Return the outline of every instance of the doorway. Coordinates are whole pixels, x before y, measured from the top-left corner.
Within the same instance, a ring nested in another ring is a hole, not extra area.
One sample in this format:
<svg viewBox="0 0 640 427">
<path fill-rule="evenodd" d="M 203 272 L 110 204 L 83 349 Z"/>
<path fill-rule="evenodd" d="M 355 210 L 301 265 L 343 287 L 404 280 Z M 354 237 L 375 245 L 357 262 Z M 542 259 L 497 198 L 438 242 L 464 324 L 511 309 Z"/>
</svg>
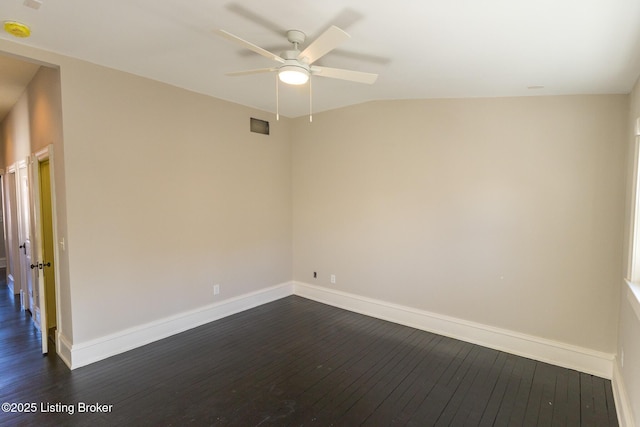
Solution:
<svg viewBox="0 0 640 427">
<path fill-rule="evenodd" d="M 44 297 L 46 318 L 42 324 L 46 326 L 46 333 L 49 341 L 53 344 L 53 348 L 55 348 L 57 321 L 57 310 L 55 266 L 53 219 L 50 164 L 49 158 L 38 162 L 39 174 L 39 179 L 40 215 L 41 219 L 40 224 L 42 255 L 41 261 L 37 267 L 42 270 L 43 282 L 41 288 L 44 293 Z"/>
<path fill-rule="evenodd" d="M 59 320 L 58 293 L 56 275 L 56 265 L 57 255 L 56 250 L 55 189 L 53 178 L 54 172 L 53 145 L 46 148 L 31 156 L 30 167 L 32 214 L 31 220 L 33 248 L 33 288 L 35 292 L 33 322 L 41 332 L 42 353 L 47 353 L 49 348 L 54 348 L 57 353 L 59 342 L 57 338 Z"/>
<path fill-rule="evenodd" d="M 31 207 L 28 165 L 26 161 L 20 161 L 16 171 L 16 184 L 18 223 L 18 254 L 20 269 L 20 277 L 21 301 L 22 307 L 33 315 L 34 311 L 34 300 L 35 296 L 31 271 L 32 269 L 31 220 L 30 209 Z"/>
<path fill-rule="evenodd" d="M 12 293 L 20 295 L 20 304 L 22 309 L 31 315 L 33 325 L 40 331 L 43 355 L 50 348 L 54 348 L 57 354 L 59 342 L 57 338 L 59 321 L 58 293 L 56 275 L 56 243 L 55 197 L 53 147 L 51 145 L 26 159 L 11 166 L 3 177 L 4 186 L 7 239 L 7 278 L 15 283 Z"/>
<path fill-rule="evenodd" d="M 14 295 L 20 295 L 21 308 L 24 308 L 22 296 L 20 269 L 20 262 L 17 249 L 19 245 L 17 222 L 18 222 L 16 184 L 16 173 L 15 166 L 11 166 L 7 171 L 3 178 L 4 191 L 3 192 L 4 200 L 6 253 L 7 260 L 6 271 L 7 285 L 12 291 Z"/>
</svg>

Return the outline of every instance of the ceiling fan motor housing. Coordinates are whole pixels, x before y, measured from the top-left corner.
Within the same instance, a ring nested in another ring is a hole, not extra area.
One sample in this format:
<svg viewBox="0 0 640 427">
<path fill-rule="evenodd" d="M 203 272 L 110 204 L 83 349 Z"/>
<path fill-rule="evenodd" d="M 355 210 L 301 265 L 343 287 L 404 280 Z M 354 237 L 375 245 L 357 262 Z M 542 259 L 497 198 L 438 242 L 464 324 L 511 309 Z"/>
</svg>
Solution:
<svg viewBox="0 0 640 427">
<path fill-rule="evenodd" d="M 287 31 L 287 37 L 288 41 L 294 44 L 301 44 L 305 42 L 306 36 L 302 31 L 296 30 L 291 30 Z"/>
</svg>

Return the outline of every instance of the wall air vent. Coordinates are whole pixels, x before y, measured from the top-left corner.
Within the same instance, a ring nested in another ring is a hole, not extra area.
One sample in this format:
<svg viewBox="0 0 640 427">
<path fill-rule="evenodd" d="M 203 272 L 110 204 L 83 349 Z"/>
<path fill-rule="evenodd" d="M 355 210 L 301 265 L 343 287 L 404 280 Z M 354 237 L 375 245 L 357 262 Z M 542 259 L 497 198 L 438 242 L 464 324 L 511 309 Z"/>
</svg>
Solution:
<svg viewBox="0 0 640 427">
<path fill-rule="evenodd" d="M 269 135 L 269 122 L 267 121 L 261 120 L 254 118 L 250 118 L 250 131 L 256 133 L 267 135 Z"/>
</svg>

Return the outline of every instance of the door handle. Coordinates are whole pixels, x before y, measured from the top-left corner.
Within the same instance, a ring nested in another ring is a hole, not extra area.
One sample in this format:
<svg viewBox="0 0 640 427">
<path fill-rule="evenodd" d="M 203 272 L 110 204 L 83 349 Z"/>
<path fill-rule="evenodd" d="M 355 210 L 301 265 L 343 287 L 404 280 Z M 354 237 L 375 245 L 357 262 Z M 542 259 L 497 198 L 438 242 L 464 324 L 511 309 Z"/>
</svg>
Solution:
<svg viewBox="0 0 640 427">
<path fill-rule="evenodd" d="M 19 248 L 24 250 L 24 254 L 26 255 L 26 241 L 25 243 L 19 246 Z"/>
<path fill-rule="evenodd" d="M 42 270 L 45 267 L 50 267 L 51 265 L 51 263 L 49 262 L 46 263 L 30 264 L 30 268 L 32 269 L 37 268 Z"/>
</svg>

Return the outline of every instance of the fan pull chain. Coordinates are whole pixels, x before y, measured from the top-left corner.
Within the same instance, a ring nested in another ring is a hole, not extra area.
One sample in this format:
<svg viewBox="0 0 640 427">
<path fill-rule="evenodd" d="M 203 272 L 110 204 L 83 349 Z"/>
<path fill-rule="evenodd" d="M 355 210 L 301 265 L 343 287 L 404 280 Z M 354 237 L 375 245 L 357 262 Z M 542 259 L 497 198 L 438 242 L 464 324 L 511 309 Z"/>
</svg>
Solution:
<svg viewBox="0 0 640 427">
<path fill-rule="evenodd" d="M 279 79 L 277 73 L 275 74 L 276 78 L 276 120 L 279 121 Z"/>
<path fill-rule="evenodd" d="M 309 117 L 309 121 L 312 122 L 312 79 L 310 75 L 309 77 L 309 110 L 310 112 Z"/>
</svg>

